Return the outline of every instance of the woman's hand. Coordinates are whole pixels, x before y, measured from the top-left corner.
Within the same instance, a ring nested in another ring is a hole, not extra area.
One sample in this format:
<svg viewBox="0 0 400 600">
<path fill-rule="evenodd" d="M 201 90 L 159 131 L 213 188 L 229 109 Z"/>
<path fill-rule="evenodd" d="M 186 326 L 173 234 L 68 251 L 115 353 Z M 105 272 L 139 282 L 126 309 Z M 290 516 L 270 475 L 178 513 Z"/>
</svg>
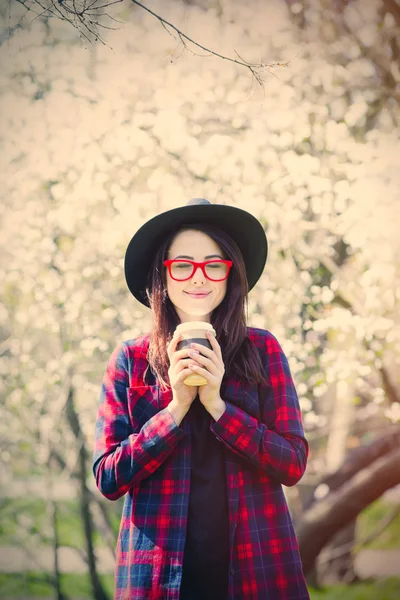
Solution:
<svg viewBox="0 0 400 600">
<path fill-rule="evenodd" d="M 196 354 L 188 353 L 192 359 L 188 364 L 193 370 L 193 372 L 203 376 L 207 381 L 207 385 L 199 386 L 198 391 L 200 400 L 207 410 L 221 404 L 220 389 L 225 370 L 221 349 L 219 343 L 211 332 L 206 332 L 207 337 L 212 347 L 212 350 L 202 345 L 196 344 L 191 344 L 191 350 L 201 352 Z"/>
<path fill-rule="evenodd" d="M 187 386 L 184 382 L 185 378 L 194 373 L 194 371 L 187 365 L 190 361 L 189 356 L 189 348 L 185 348 L 177 351 L 176 348 L 180 340 L 180 333 L 179 335 L 174 336 L 168 345 L 167 352 L 170 362 L 170 366 L 168 372 L 169 379 L 173 394 L 173 402 L 183 408 L 189 409 L 197 394 L 198 387 L 194 386 Z"/>
</svg>

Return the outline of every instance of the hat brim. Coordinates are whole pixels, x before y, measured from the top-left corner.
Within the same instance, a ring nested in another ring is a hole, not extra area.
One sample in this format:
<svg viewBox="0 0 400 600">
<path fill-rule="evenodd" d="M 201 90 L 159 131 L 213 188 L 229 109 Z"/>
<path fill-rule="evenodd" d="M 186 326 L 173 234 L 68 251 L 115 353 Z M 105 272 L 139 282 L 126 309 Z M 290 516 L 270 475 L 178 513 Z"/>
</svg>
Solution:
<svg viewBox="0 0 400 600">
<path fill-rule="evenodd" d="M 263 226 L 255 217 L 246 211 L 233 206 L 213 204 L 202 204 L 175 208 L 154 217 L 141 226 L 131 239 L 128 245 L 125 255 L 124 268 L 126 281 L 130 291 L 139 302 L 148 307 L 149 303 L 145 292 L 148 274 L 151 269 L 155 254 L 167 235 L 183 226 L 198 223 L 213 225 L 225 231 L 237 244 L 242 254 L 246 269 L 249 290 L 253 288 L 263 272 L 268 254 L 268 242 Z"/>
</svg>

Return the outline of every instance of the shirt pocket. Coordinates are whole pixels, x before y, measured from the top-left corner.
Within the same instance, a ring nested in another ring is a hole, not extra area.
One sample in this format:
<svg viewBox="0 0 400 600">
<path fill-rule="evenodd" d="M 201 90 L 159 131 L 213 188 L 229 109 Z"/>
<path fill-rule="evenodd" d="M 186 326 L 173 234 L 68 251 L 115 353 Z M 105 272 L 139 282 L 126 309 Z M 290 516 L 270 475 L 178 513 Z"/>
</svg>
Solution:
<svg viewBox="0 0 400 600">
<path fill-rule="evenodd" d="M 159 396 L 159 385 L 141 385 L 127 388 L 128 409 L 131 422 L 134 432 L 137 433 L 147 421 L 160 411 Z"/>
</svg>

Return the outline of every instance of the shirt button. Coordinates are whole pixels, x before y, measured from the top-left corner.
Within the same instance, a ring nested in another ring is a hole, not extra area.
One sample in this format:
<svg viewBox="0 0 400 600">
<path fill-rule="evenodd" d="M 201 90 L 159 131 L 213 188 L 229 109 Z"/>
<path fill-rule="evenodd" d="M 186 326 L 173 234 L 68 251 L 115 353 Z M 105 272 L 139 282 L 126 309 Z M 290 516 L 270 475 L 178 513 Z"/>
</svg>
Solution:
<svg viewBox="0 0 400 600">
<path fill-rule="evenodd" d="M 233 568 L 230 568 L 230 574 L 233 575 L 234 575 L 234 571 L 235 572 Z"/>
</svg>

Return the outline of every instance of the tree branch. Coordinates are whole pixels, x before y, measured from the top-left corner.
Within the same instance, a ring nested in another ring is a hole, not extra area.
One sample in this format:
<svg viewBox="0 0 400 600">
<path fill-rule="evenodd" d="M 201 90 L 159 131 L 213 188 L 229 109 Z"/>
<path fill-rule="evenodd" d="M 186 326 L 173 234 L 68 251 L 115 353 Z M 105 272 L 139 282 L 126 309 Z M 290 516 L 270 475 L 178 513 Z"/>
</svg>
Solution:
<svg viewBox="0 0 400 600">
<path fill-rule="evenodd" d="M 361 446 L 350 451 L 347 455 L 342 465 L 334 472 L 327 475 L 321 479 L 320 484 L 324 484 L 328 486 L 330 491 L 337 490 L 354 476 L 362 469 L 369 467 L 377 460 L 399 447 L 400 441 L 400 426 L 394 425 L 386 433 L 367 445 Z"/>
<path fill-rule="evenodd" d="M 313 505 L 304 515 L 297 530 L 297 534 L 304 571 L 306 575 L 313 568 L 316 558 L 322 549 L 338 531 L 349 524 L 360 514 L 363 509 L 376 500 L 387 490 L 400 483 L 400 451 L 397 446 L 395 450 L 373 462 L 371 466 L 359 472 L 335 492 L 330 493 L 324 498 Z"/>
<path fill-rule="evenodd" d="M 270 69 L 278 67 L 288 67 L 293 58 L 286 62 L 266 63 L 261 62 L 257 63 L 250 63 L 241 58 L 235 50 L 239 60 L 223 55 L 206 47 L 192 39 L 181 31 L 174 25 L 136 0 L 131 0 L 132 3 L 138 6 L 156 18 L 162 24 L 165 29 L 170 28 L 176 32 L 185 49 L 186 49 L 195 54 L 187 45 L 186 40 L 198 48 L 208 53 L 208 56 L 213 55 L 223 60 L 226 60 L 249 69 L 252 74 L 259 84 L 262 85 L 263 81 L 260 74 L 265 71 L 270 72 Z"/>
<path fill-rule="evenodd" d="M 78 5 L 76 0 L 54 0 L 47 0 L 49 5 L 45 6 L 45 0 L 32 0 L 32 4 L 37 4 L 43 11 L 37 14 L 24 0 L 17 0 L 29 11 L 33 12 L 38 18 L 46 13 L 50 15 L 67 21 L 72 25 L 89 41 L 89 37 L 84 33 L 83 29 L 93 36 L 96 41 L 100 41 L 106 46 L 105 42 L 98 33 L 97 28 L 114 29 L 101 24 L 95 18 L 99 16 L 104 16 L 115 21 L 111 16 L 106 13 L 98 12 L 124 0 L 94 0 L 90 2 L 84 0 Z M 248 69 L 261 86 L 264 82 L 262 75 L 265 71 L 276 76 L 271 70 L 278 67 L 287 67 L 297 55 L 286 62 L 261 62 L 252 63 L 245 60 L 235 51 L 237 58 L 226 56 L 206 47 L 185 34 L 172 23 L 168 21 L 137 0 L 131 0 L 131 2 L 157 19 L 168 33 L 187 50 L 196 56 L 214 56 Z M 206 55 L 198 54 L 191 48 L 189 44 L 207 53 Z M 96 2 L 102 2 L 97 7 Z"/>
</svg>

